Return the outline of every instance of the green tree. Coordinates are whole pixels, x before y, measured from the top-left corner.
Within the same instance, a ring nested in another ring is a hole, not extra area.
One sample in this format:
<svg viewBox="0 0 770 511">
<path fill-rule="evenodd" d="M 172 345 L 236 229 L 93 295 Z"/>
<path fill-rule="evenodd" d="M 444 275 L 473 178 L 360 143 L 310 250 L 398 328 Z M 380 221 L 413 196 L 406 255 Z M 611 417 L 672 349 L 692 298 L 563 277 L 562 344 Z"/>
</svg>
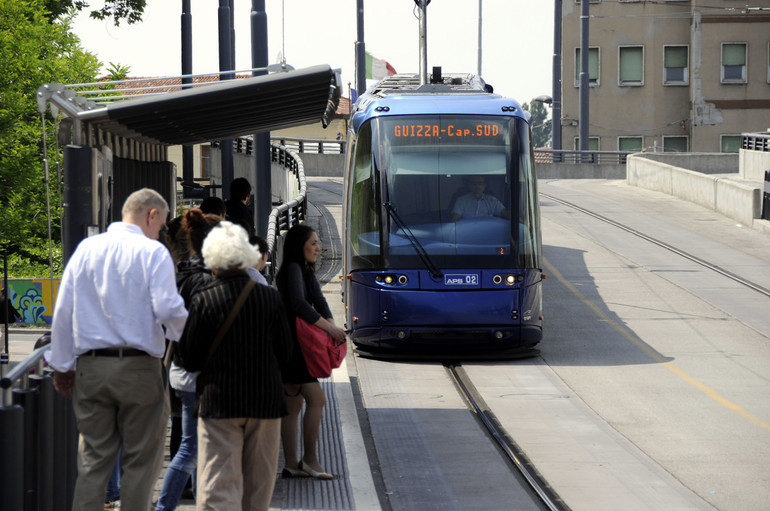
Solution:
<svg viewBox="0 0 770 511">
<path fill-rule="evenodd" d="M 90 17 L 101 20 L 112 18 L 116 27 L 123 19 L 129 24 L 135 23 L 141 20 L 146 4 L 146 0 L 104 0 L 104 6 L 100 9 L 90 11 Z M 56 19 L 72 10 L 79 12 L 89 7 L 89 3 L 83 0 L 45 0 L 44 4 L 46 9 L 50 14 L 50 19 Z"/>
<path fill-rule="evenodd" d="M 130 67 L 111 62 L 110 61 L 107 71 L 109 78 L 109 80 L 114 81 L 122 80 L 126 79 L 130 71 Z"/>
<path fill-rule="evenodd" d="M 530 112 L 532 116 L 531 120 L 532 134 L 532 139 L 534 147 L 543 147 L 550 146 L 552 138 L 552 120 L 548 118 L 548 113 L 542 102 L 533 100 L 531 104 L 525 103 L 522 105 L 522 109 Z"/>
<path fill-rule="evenodd" d="M 73 83 L 93 81 L 100 66 L 96 57 L 82 49 L 78 38 L 70 33 L 70 18 L 51 21 L 43 0 L 0 0 L 0 243 L 9 251 L 9 273 L 16 277 L 48 277 L 48 221 L 43 144 L 43 120 L 38 110 L 37 91 L 40 85 L 47 83 Z M 56 181 L 55 162 L 62 160 L 56 153 L 54 125 L 49 113 L 46 117 L 47 158 L 50 163 L 52 179 L 50 184 L 52 225 L 52 237 L 60 254 L 60 240 L 59 187 Z"/>
</svg>

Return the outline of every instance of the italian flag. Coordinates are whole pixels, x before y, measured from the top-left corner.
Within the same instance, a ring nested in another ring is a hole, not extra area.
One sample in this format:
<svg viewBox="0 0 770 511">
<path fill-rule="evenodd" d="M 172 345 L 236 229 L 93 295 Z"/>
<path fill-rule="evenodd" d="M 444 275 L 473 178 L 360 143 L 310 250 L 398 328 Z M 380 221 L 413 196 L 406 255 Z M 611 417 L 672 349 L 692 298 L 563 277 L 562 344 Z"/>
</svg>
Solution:
<svg viewBox="0 0 770 511">
<path fill-rule="evenodd" d="M 365 52 L 366 58 L 366 78 L 369 79 L 379 80 L 388 76 L 396 74 L 396 70 L 387 61 L 378 59 L 367 51 Z"/>
</svg>

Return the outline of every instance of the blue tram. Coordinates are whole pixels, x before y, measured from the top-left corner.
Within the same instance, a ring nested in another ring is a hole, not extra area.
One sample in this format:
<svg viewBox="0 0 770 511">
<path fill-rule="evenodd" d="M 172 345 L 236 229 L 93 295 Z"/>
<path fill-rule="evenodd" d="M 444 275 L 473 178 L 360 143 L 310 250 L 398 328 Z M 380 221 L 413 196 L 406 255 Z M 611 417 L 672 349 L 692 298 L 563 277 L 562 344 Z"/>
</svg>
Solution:
<svg viewBox="0 0 770 511">
<path fill-rule="evenodd" d="M 421 86 L 416 75 L 392 75 L 372 87 L 353 104 L 347 144 L 344 209 L 343 301 L 346 307 L 346 324 L 356 348 L 368 352 L 399 351 L 439 354 L 477 354 L 530 349 L 542 338 L 541 243 L 539 208 L 528 113 L 515 101 L 496 94 L 480 77 L 463 73 L 440 76 Z"/>
</svg>

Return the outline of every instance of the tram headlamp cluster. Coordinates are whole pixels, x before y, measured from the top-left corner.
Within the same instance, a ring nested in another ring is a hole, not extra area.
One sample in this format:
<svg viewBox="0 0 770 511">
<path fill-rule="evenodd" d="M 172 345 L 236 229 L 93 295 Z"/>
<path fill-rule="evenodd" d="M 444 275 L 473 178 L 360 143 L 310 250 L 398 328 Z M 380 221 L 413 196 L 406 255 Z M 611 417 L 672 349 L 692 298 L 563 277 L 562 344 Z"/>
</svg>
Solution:
<svg viewBox="0 0 770 511">
<path fill-rule="evenodd" d="M 494 284 L 500 284 L 504 282 L 508 286 L 513 285 L 518 281 L 522 281 L 524 277 L 513 275 L 515 274 L 509 274 L 503 275 L 495 274 L 492 279 Z"/>
<path fill-rule="evenodd" d="M 385 275 L 380 275 L 376 277 L 376 281 L 380 283 L 384 283 L 385 285 L 392 286 L 396 284 L 396 283 L 400 285 L 404 285 L 408 282 L 408 278 L 404 275 L 396 275 L 389 274 Z"/>
</svg>

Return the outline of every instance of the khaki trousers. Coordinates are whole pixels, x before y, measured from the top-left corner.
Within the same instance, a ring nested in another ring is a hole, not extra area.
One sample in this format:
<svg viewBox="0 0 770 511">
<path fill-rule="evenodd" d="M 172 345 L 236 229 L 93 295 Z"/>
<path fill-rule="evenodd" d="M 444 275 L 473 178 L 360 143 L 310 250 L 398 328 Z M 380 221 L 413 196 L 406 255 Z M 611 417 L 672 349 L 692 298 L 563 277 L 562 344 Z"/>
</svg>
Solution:
<svg viewBox="0 0 770 511">
<path fill-rule="evenodd" d="M 199 418 L 198 429 L 197 511 L 268 511 L 273 493 L 278 463 L 281 419 L 263 419 L 243 418 L 223 419 Z"/>
<path fill-rule="evenodd" d="M 122 358 L 81 356 L 78 360 L 73 392 L 73 406 L 80 435 L 77 478 L 72 509 L 76 511 L 103 511 L 107 485 L 122 444 L 121 509 L 125 511 L 146 511 L 150 509 L 153 489 L 157 482 L 162 465 L 169 409 L 169 402 L 162 372 L 162 360 L 148 356 L 139 356 Z"/>
</svg>

